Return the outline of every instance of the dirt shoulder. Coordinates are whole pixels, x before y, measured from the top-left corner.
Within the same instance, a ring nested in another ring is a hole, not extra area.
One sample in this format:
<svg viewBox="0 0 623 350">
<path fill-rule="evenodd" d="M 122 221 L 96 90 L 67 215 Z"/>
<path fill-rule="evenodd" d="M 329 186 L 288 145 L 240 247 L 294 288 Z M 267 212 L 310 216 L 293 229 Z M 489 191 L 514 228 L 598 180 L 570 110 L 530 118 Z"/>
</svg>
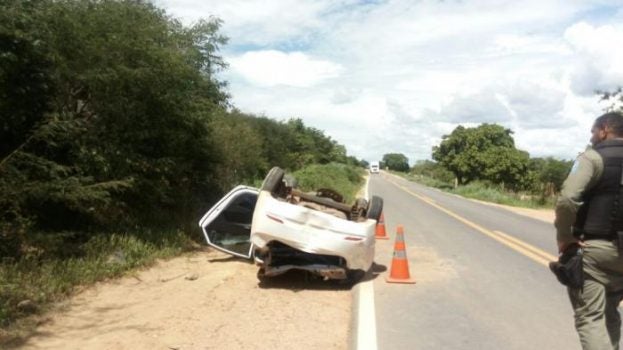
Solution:
<svg viewBox="0 0 623 350">
<path fill-rule="evenodd" d="M 349 287 L 318 281 L 305 281 L 303 274 L 291 274 L 277 278 L 268 285 L 260 284 L 256 277 L 257 267 L 245 261 L 231 258 L 226 254 L 207 248 L 203 251 L 160 262 L 150 268 L 120 279 L 97 284 L 76 295 L 49 315 L 46 322 L 21 346 L 25 349 L 253 349 L 257 348 L 280 349 L 345 349 L 348 345 L 352 294 Z"/>
</svg>

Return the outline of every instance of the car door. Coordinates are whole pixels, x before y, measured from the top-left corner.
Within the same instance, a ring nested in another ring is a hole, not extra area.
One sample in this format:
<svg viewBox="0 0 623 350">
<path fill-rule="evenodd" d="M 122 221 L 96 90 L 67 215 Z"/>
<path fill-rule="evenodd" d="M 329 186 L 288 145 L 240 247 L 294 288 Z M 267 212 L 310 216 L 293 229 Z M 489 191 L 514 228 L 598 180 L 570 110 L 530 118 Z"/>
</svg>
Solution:
<svg viewBox="0 0 623 350">
<path fill-rule="evenodd" d="M 259 192 L 259 190 L 255 188 L 244 186 L 237 186 L 225 196 L 205 214 L 199 222 L 207 242 L 211 246 L 222 251 L 236 256 L 250 259 L 252 255 L 252 246 L 250 240 L 250 235 L 252 219 Z"/>
</svg>

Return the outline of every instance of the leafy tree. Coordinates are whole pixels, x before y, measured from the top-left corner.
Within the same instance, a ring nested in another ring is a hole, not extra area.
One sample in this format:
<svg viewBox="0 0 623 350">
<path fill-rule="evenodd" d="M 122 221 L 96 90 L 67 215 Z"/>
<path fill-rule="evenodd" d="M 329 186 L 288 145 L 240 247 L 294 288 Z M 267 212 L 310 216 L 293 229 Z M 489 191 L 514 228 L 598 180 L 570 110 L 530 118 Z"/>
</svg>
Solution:
<svg viewBox="0 0 623 350">
<path fill-rule="evenodd" d="M 290 155 L 291 157 L 290 162 L 296 170 L 310 164 L 326 164 L 332 161 L 337 161 L 343 163 L 346 161 L 346 151 L 344 147 L 338 144 L 329 137 L 325 136 L 322 131 L 311 127 L 305 126 L 301 119 L 297 118 L 288 120 L 286 124 L 293 134 L 293 142 Z"/>
<path fill-rule="evenodd" d="M 225 65 L 218 55 L 218 46 L 226 42 L 218 33 L 219 20 L 201 21 L 188 29 L 149 3 L 140 1 L 33 1 L 11 0 L 4 2 L 0 17 L 0 44 L 4 52 L 0 57 L 0 138 L 0 215 L 2 222 L 0 237 L 13 245 L 1 254 L 15 253 L 26 230 L 87 232 L 97 227 L 112 227 L 122 225 L 175 225 L 195 218 L 200 208 L 216 187 L 214 179 L 215 149 L 208 124 L 215 110 L 226 103 L 227 96 L 213 73 Z"/>
<path fill-rule="evenodd" d="M 242 114 L 237 111 L 232 113 L 228 113 L 224 112 L 218 115 L 211 123 L 211 128 L 213 132 L 213 139 L 220 152 L 218 170 L 220 187 L 223 191 L 227 191 L 231 188 L 239 184 L 244 183 L 250 184 L 256 179 L 263 178 L 269 167 L 267 160 L 263 157 L 264 139 L 258 129 L 254 128 L 249 117 Z"/>
<path fill-rule="evenodd" d="M 408 158 L 404 154 L 398 153 L 388 153 L 383 156 L 382 160 L 383 164 L 391 170 L 406 172 L 409 170 Z"/>
<path fill-rule="evenodd" d="M 437 161 L 456 176 L 459 184 L 465 184 L 475 180 L 487 180 L 514 189 L 524 188 L 530 184 L 530 179 L 528 175 L 528 164 L 529 156 L 525 151 L 516 150 L 511 130 L 495 124 L 483 124 L 477 127 L 469 128 L 459 126 L 449 135 L 444 135 L 441 144 L 433 147 L 433 159 Z"/>
<path fill-rule="evenodd" d="M 428 160 L 418 160 L 411 170 L 411 173 L 428 177 L 448 183 L 452 183 L 454 179 L 454 174 L 447 170 L 440 164 L 436 162 Z"/>
<path fill-rule="evenodd" d="M 530 170 L 534 173 L 537 181 L 535 183 L 538 187 L 534 189 L 544 192 L 551 192 L 544 195 L 552 195 L 560 191 L 563 183 L 567 176 L 571 168 L 573 162 L 568 160 L 561 160 L 550 157 L 544 158 L 531 158 L 529 166 Z"/>
<path fill-rule="evenodd" d="M 360 161 L 348 157 L 344 146 L 339 144 L 326 135 L 322 131 L 305 125 L 301 119 L 291 119 L 285 122 L 281 122 L 265 117 L 258 117 L 242 113 L 235 109 L 231 115 L 244 116 L 245 120 L 252 126 L 263 139 L 263 145 L 262 154 L 267 166 L 278 166 L 294 171 L 311 164 L 326 164 L 330 162 L 347 163 Z"/>
</svg>

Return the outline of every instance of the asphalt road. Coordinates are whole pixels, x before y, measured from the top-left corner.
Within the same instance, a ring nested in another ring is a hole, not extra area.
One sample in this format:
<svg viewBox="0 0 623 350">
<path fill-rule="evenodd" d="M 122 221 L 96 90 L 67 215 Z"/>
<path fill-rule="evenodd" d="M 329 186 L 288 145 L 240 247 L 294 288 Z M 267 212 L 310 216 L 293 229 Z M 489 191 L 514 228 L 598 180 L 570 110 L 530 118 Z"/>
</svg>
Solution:
<svg viewBox="0 0 623 350">
<path fill-rule="evenodd" d="M 370 177 L 369 194 L 384 197 L 384 214 L 387 232 L 392 239 L 385 241 L 377 241 L 376 262 L 390 269 L 393 249 L 394 233 L 398 224 L 404 225 L 410 273 L 417 283 L 409 285 L 386 283 L 384 278 L 390 271 L 380 273 L 374 281 L 374 292 L 378 349 L 581 349 L 574 329 L 572 311 L 564 289 L 545 265 L 556 253 L 553 224 L 519 215 L 498 207 L 478 203 L 432 189 L 384 173 Z"/>
</svg>

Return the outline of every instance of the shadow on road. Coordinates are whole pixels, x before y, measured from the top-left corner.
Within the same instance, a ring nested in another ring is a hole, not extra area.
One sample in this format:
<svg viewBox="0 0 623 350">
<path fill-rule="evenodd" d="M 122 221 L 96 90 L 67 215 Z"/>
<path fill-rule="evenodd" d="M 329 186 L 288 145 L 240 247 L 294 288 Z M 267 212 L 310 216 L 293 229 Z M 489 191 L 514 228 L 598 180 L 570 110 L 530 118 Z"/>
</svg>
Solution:
<svg viewBox="0 0 623 350">
<path fill-rule="evenodd" d="M 291 270 L 281 275 L 272 277 L 263 277 L 257 285 L 263 289 L 288 289 L 296 292 L 302 290 L 328 290 L 332 291 L 339 290 L 349 290 L 359 283 L 376 279 L 378 275 L 387 270 L 386 266 L 373 263 L 371 269 L 366 273 L 362 271 L 354 274 L 354 278 L 343 280 L 325 280 L 321 277 L 316 276 L 306 271 L 300 270 Z"/>
</svg>

